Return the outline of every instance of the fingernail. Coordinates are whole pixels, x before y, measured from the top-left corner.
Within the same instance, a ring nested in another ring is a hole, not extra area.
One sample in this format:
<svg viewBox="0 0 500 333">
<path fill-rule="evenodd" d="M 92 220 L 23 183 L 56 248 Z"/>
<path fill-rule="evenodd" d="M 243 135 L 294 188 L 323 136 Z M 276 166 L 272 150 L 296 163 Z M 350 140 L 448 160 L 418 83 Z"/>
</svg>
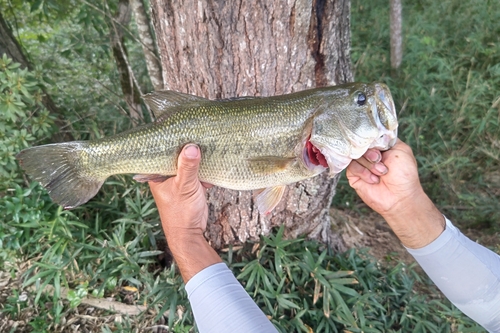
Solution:
<svg viewBox="0 0 500 333">
<path fill-rule="evenodd" d="M 374 163 L 378 163 L 379 162 L 381 158 L 381 154 L 379 152 L 375 151 L 368 151 L 365 155 L 365 157 L 369 160 Z"/>
<path fill-rule="evenodd" d="M 388 168 L 382 163 L 376 163 L 374 166 L 375 169 L 379 172 L 384 175 L 388 172 Z"/>
<path fill-rule="evenodd" d="M 199 150 L 197 146 L 193 144 L 190 144 L 184 148 L 184 155 L 189 158 L 194 159 L 192 158 L 197 158 L 199 155 Z"/>
<path fill-rule="evenodd" d="M 372 183 L 378 184 L 380 180 L 379 177 L 373 174 L 370 175 L 370 180 L 374 182 Z"/>
</svg>

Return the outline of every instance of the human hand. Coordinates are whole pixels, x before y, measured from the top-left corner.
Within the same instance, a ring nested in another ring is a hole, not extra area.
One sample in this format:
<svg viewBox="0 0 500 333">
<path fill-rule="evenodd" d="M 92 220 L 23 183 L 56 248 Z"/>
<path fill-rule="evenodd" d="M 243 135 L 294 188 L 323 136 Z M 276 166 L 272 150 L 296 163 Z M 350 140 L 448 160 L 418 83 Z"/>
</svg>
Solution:
<svg viewBox="0 0 500 333">
<path fill-rule="evenodd" d="M 208 213 L 208 207 L 206 201 L 206 191 L 211 185 L 200 182 L 198 178 L 198 173 L 201 156 L 200 149 L 196 145 L 190 144 L 184 147 L 178 158 L 177 175 L 161 183 L 149 182 L 150 187 L 157 206 L 168 245 L 177 263 L 185 284 L 189 281 L 192 277 L 205 268 L 222 260 L 206 241 L 203 235 L 207 225 Z"/>
<path fill-rule="evenodd" d="M 346 173 L 350 184 L 365 203 L 374 210 L 383 216 L 395 233 L 400 239 L 404 245 L 410 248 L 420 248 L 429 244 L 441 234 L 445 227 L 445 222 L 444 218 L 423 190 L 419 180 L 416 160 L 410 147 L 398 139 L 396 145 L 389 150 L 384 152 L 370 150 L 364 155 L 364 159 L 352 161 L 348 167 Z M 371 164 L 365 160 L 372 160 Z"/>
<path fill-rule="evenodd" d="M 417 197 L 425 194 L 421 186 L 418 176 L 417 164 L 410 147 L 398 139 L 396 145 L 389 150 L 384 152 L 372 149 L 367 152 L 364 157 L 372 162 L 367 164 L 366 162 L 355 160 L 348 166 L 346 173 L 349 183 L 356 191 L 363 201 L 374 210 L 384 216 L 396 210 L 408 200 L 412 201 Z"/>
<path fill-rule="evenodd" d="M 203 234 L 207 225 L 208 213 L 208 209 L 206 201 L 206 190 L 209 186 L 201 183 L 198 178 L 198 172 L 201 155 L 199 148 L 195 145 L 190 144 L 185 146 L 179 155 L 178 162 L 178 171 L 176 176 L 172 177 L 161 183 L 149 182 L 152 193 L 157 205 L 165 234 L 168 238 L 182 234 Z"/>
</svg>

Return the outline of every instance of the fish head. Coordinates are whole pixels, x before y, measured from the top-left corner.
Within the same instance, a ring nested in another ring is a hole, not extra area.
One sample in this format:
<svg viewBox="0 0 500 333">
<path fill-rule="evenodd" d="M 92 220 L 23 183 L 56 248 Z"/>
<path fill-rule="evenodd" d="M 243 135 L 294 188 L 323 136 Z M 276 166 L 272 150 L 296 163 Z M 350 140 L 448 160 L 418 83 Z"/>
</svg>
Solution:
<svg viewBox="0 0 500 333">
<path fill-rule="evenodd" d="M 324 102 L 314 115 L 309 142 L 317 152 L 318 160 L 325 160 L 324 166 L 328 165 L 330 176 L 340 173 L 354 159 L 360 158 L 369 148 L 375 148 L 381 150 L 388 150 L 396 143 L 398 122 L 394 103 L 389 88 L 383 83 L 352 83 L 324 89 L 321 93 Z M 308 150 L 306 142 L 304 150 Z"/>
</svg>

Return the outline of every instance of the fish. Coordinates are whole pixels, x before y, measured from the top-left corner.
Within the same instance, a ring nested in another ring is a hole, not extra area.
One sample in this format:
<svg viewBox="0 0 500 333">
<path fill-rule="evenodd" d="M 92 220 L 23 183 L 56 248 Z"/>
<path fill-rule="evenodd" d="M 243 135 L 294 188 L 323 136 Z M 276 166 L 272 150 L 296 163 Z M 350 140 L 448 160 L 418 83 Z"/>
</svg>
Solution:
<svg viewBox="0 0 500 333">
<path fill-rule="evenodd" d="M 156 121 L 110 136 L 94 140 L 57 143 L 26 148 L 17 154 L 18 163 L 30 177 L 46 188 L 52 200 L 66 209 L 78 207 L 94 197 L 108 177 L 119 174 L 135 174 L 134 179 L 141 182 L 162 180 L 176 175 L 178 154 L 186 144 L 197 144 L 200 148 L 202 157 L 199 170 L 199 179 L 203 182 L 234 190 L 255 190 L 255 202 L 260 213 L 267 214 L 279 203 L 287 185 L 313 177 L 328 170 L 330 178 L 344 170 L 353 159 L 358 159 L 370 148 L 388 150 L 396 143 L 398 122 L 393 100 L 387 84 L 376 83 L 350 83 L 334 86 L 316 88 L 273 97 L 239 97 L 220 100 L 213 100 L 169 90 L 152 92 L 142 97 L 153 113 Z"/>
</svg>

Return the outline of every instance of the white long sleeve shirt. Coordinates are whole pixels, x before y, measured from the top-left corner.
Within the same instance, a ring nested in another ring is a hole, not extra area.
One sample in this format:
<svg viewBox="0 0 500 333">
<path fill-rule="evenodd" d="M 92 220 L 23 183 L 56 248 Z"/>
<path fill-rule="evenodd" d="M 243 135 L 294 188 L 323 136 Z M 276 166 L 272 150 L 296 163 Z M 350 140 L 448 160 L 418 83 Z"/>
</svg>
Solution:
<svg viewBox="0 0 500 333">
<path fill-rule="evenodd" d="M 446 218 L 446 229 L 435 241 L 420 249 L 407 249 L 436 285 L 451 302 L 465 314 L 491 332 L 500 333 L 500 256 L 480 245 L 472 241 L 460 232 L 450 221 Z"/>
</svg>

